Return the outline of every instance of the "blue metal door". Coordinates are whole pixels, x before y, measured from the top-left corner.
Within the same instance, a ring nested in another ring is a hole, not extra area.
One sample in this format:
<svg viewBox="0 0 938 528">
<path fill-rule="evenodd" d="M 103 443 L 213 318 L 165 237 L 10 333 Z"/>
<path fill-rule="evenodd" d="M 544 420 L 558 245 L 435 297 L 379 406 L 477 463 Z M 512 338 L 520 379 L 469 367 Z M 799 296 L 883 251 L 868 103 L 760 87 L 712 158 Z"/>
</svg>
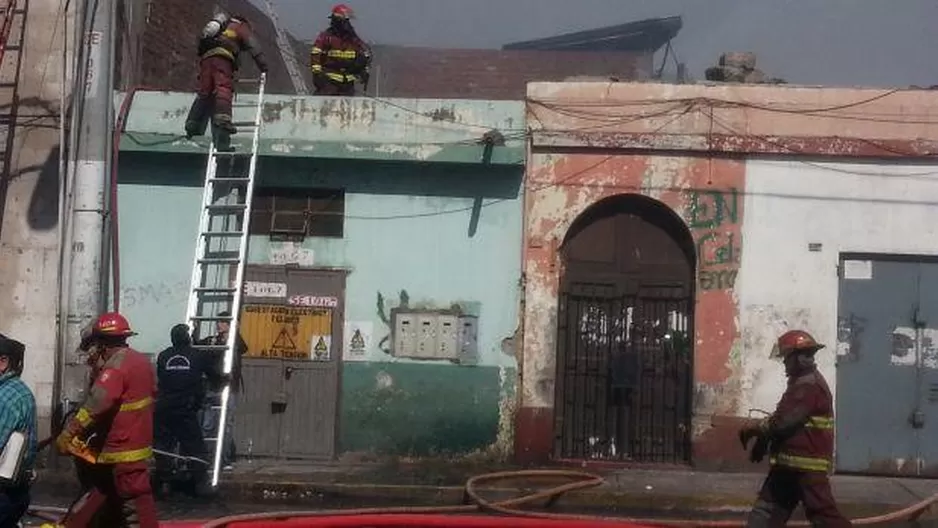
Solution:
<svg viewBox="0 0 938 528">
<path fill-rule="evenodd" d="M 840 472 L 892 475 L 938 476 L 938 368 L 935 345 L 938 340 L 938 263 L 901 257 L 869 256 L 845 256 L 841 261 L 838 323 L 836 400 L 837 436 L 836 468 Z"/>
</svg>

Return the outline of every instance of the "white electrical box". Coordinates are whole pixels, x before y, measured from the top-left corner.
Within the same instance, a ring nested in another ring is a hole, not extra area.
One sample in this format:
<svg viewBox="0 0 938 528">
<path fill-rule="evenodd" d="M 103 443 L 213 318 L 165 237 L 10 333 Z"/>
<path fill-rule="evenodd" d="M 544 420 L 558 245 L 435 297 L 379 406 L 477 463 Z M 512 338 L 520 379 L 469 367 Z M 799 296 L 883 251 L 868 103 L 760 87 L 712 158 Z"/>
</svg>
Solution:
<svg viewBox="0 0 938 528">
<path fill-rule="evenodd" d="M 436 350 L 438 347 L 438 342 L 437 338 L 438 332 L 438 315 L 434 313 L 420 313 L 416 315 L 417 331 L 417 342 L 416 353 L 412 357 L 420 359 L 432 359 L 436 357 Z"/>
<path fill-rule="evenodd" d="M 392 311 L 393 343 L 392 353 L 395 357 L 428 360 L 445 360 L 466 365 L 475 365 L 478 360 L 477 330 L 478 318 L 474 316 L 461 316 L 448 312 L 422 311 L 396 311 Z"/>
<path fill-rule="evenodd" d="M 394 320 L 393 333 L 393 352 L 395 356 L 402 357 L 411 357 L 415 353 L 417 346 L 417 328 L 416 315 L 412 313 L 394 313 L 392 316 Z"/>
<path fill-rule="evenodd" d="M 463 316 L 458 319 L 458 325 L 457 340 L 459 348 L 458 353 L 456 358 L 461 365 L 475 365 L 478 361 L 478 318 L 473 316 Z"/>
<path fill-rule="evenodd" d="M 439 336 L 437 351 L 437 357 L 440 359 L 455 359 L 459 353 L 458 336 L 459 322 L 459 318 L 454 315 L 445 314 L 437 316 Z"/>
</svg>

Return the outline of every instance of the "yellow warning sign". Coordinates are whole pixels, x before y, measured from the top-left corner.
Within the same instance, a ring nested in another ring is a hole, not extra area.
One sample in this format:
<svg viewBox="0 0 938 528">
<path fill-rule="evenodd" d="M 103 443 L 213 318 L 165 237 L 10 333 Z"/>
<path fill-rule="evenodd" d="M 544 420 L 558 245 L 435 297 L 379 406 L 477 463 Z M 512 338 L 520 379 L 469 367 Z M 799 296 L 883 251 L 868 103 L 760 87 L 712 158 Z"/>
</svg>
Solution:
<svg viewBox="0 0 938 528">
<path fill-rule="evenodd" d="M 314 359 L 319 343 L 315 339 L 323 341 L 324 345 L 328 345 L 322 336 L 331 336 L 332 326 L 332 309 L 320 308 L 255 304 L 244 306 L 241 317 L 241 332 L 248 349 L 247 356 L 264 358 L 303 359 Z"/>
</svg>

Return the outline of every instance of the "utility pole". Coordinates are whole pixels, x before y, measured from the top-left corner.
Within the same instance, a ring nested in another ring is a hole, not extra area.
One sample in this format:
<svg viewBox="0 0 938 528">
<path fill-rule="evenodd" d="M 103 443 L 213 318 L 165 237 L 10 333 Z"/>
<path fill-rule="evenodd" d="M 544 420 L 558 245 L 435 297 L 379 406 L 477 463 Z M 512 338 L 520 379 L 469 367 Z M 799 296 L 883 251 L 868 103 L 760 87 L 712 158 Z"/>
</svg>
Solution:
<svg viewBox="0 0 938 528">
<path fill-rule="evenodd" d="M 72 126 L 72 153 L 69 174 L 73 183 L 71 206 L 66 215 L 70 220 L 64 245 L 66 273 L 67 309 L 60 353 L 60 398 L 61 402 L 80 402 L 85 394 L 88 370 L 83 360 L 75 353 L 80 342 L 81 329 L 99 316 L 106 307 L 107 298 L 102 278 L 109 267 L 104 248 L 107 206 L 110 154 L 113 127 L 114 33 L 116 22 L 116 0 L 85 0 L 78 30 L 81 34 L 78 70 L 74 87 Z"/>
</svg>

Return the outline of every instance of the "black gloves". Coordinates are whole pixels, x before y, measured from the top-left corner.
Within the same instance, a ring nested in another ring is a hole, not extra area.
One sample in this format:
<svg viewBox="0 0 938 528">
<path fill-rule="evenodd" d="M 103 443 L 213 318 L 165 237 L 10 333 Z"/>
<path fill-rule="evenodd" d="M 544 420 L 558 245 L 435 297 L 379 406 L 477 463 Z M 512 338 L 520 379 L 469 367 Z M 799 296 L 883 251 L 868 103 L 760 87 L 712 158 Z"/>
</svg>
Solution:
<svg viewBox="0 0 938 528">
<path fill-rule="evenodd" d="M 760 437 L 764 436 L 762 430 L 757 426 L 750 426 L 739 430 L 738 437 L 740 442 L 744 450 L 748 449 L 748 445 L 749 441 L 753 438 Z"/>
<path fill-rule="evenodd" d="M 738 434 L 739 440 L 744 450 L 749 450 L 748 444 L 754 437 L 756 441 L 753 445 L 749 455 L 750 462 L 755 463 L 760 463 L 764 458 L 769 449 L 770 441 L 771 440 L 764 427 L 760 425 L 750 425 L 741 429 Z"/>
<path fill-rule="evenodd" d="M 768 438 L 764 436 L 760 436 L 754 444 L 750 452 L 749 459 L 751 463 L 760 463 L 764 458 L 768 450 L 770 442 Z"/>
</svg>

